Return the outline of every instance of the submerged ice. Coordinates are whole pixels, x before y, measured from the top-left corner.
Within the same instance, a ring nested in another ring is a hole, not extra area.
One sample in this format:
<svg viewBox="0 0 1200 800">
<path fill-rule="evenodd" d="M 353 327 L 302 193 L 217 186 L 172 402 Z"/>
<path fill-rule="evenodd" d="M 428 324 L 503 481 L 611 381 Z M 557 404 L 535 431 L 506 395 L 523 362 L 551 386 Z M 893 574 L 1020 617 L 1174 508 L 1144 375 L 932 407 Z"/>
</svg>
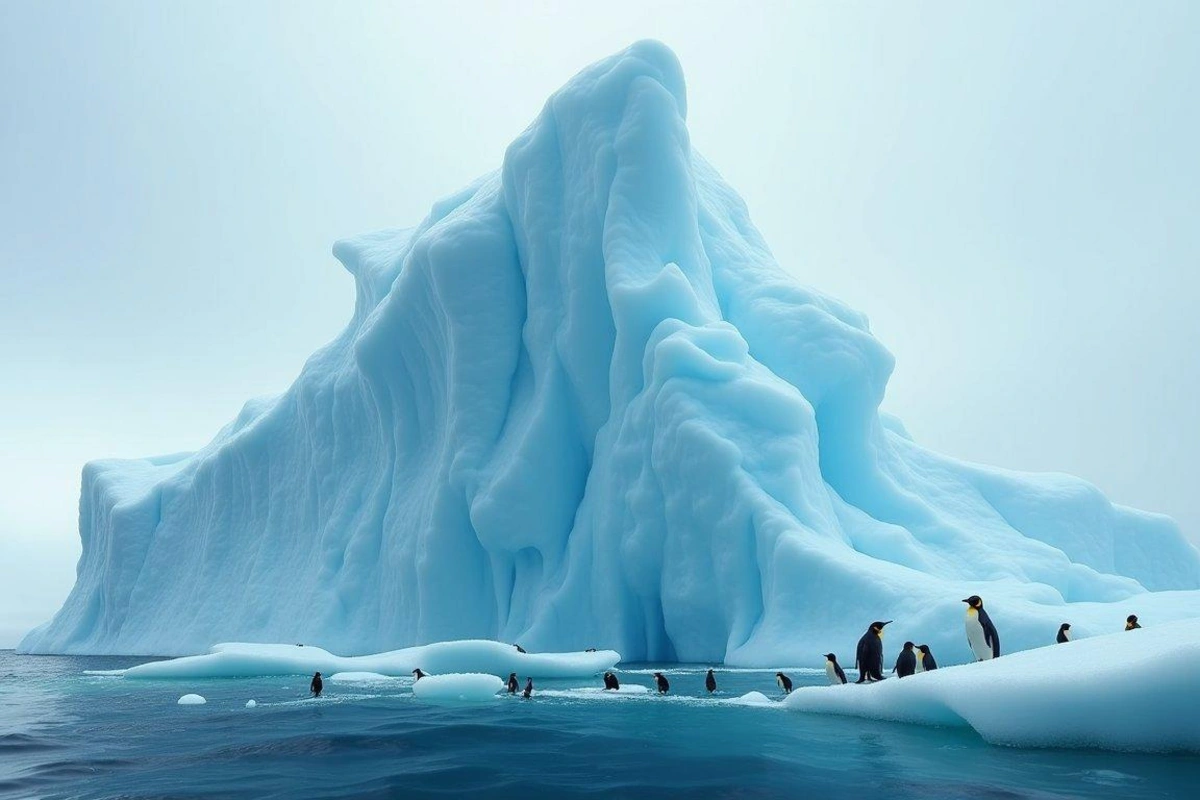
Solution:
<svg viewBox="0 0 1200 800">
<path fill-rule="evenodd" d="M 1070 476 L 1021 474 L 963 463 L 928 451 L 878 410 L 894 363 L 861 314 L 795 281 L 773 258 L 738 196 L 689 144 L 681 67 L 667 47 L 646 41 L 588 68 L 563 87 L 508 149 L 501 169 L 437 204 L 419 225 L 338 242 L 333 251 L 357 282 L 355 313 L 341 336 L 312 356 L 293 385 L 279 398 L 253 401 L 200 452 L 140 460 L 92 462 L 84 468 L 80 513 L 82 552 L 75 588 L 56 617 L 24 639 L 26 652 L 199 653 L 218 641 L 301 641 L 356 654 L 445 639 L 496 638 L 534 650 L 613 648 L 629 659 L 820 664 L 826 651 L 848 654 L 866 621 L 895 618 L 888 641 L 927 641 L 946 665 L 970 659 L 961 631 L 962 596 L 982 594 L 1010 652 L 1046 643 L 1064 620 L 1080 638 L 1115 629 L 1131 611 L 1157 622 L 1200 615 L 1200 556 L 1168 518 L 1113 505 L 1092 486 Z"/>
</svg>

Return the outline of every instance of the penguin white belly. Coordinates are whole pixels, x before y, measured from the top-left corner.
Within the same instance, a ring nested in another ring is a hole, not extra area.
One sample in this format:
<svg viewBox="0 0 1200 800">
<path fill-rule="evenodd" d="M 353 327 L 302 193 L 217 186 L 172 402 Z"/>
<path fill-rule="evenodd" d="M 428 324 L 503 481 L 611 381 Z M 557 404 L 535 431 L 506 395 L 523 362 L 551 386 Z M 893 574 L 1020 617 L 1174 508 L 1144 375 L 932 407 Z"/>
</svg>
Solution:
<svg viewBox="0 0 1200 800">
<path fill-rule="evenodd" d="M 831 685 L 841 685 L 841 680 L 837 675 L 832 662 L 827 660 L 825 667 L 828 679 Z"/>
<path fill-rule="evenodd" d="M 920 673 L 924 671 L 923 662 L 923 653 L 919 651 L 916 654 L 916 658 L 915 673 Z"/>
<path fill-rule="evenodd" d="M 965 623 L 966 633 L 969 645 L 977 660 L 990 660 L 993 656 L 992 648 L 988 645 L 984 631 L 976 613 L 968 612 Z"/>
</svg>

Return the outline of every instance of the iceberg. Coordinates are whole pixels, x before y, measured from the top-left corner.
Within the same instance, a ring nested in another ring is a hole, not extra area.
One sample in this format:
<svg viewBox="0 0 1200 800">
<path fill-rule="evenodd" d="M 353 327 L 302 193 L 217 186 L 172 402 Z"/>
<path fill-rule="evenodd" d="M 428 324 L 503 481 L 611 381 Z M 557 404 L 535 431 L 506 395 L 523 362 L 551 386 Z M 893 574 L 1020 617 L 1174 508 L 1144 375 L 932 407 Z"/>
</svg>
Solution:
<svg viewBox="0 0 1200 800">
<path fill-rule="evenodd" d="M 1200 616 L 1200 553 L 1168 518 L 1115 505 L 1085 481 L 1058 474 L 1029 475 L 964 463 L 925 449 L 879 408 L 895 363 L 862 314 L 802 284 L 777 263 L 737 194 L 689 143 L 684 73 L 670 49 L 641 41 L 570 79 L 507 150 L 501 168 L 435 205 L 420 225 L 341 240 L 332 248 L 357 285 L 354 312 L 343 333 L 312 356 L 284 394 L 251 402 L 199 452 L 85 465 L 80 504 L 81 555 L 75 587 L 59 612 L 20 644 L 26 653 L 198 654 L 220 641 L 317 641 L 337 652 L 369 653 L 445 639 L 500 639 L 540 651 L 611 648 L 631 660 L 820 666 L 825 651 L 848 653 L 870 619 L 895 619 L 888 636 L 928 643 L 944 665 L 970 659 L 962 631 L 962 596 L 982 595 L 1009 651 L 1048 643 L 1063 620 L 1081 637 L 1116 630 L 1135 611 L 1148 625 Z"/>
<path fill-rule="evenodd" d="M 969 726 L 992 744 L 1033 747 L 1088 747 L 1137 751 L 1200 751 L 1200 621 L 1193 620 L 1032 649 L 989 661 L 951 667 L 872 684 L 798 688 L 783 702 L 789 710 L 847 715 L 937 726 Z"/>
<path fill-rule="evenodd" d="M 591 677 L 615 666 L 622 657 L 614 651 L 567 653 L 520 653 L 513 646 L 491 641 L 457 641 L 438 643 L 371 655 L 345 657 L 336 655 L 316 646 L 278 644 L 226 643 L 214 645 L 207 654 L 151 662 L 105 673 L 135 679 L 229 678 L 323 674 L 336 683 L 408 677 L 417 669 L 433 673 L 482 672 L 505 675 L 514 672 L 537 678 L 572 678 Z"/>
</svg>

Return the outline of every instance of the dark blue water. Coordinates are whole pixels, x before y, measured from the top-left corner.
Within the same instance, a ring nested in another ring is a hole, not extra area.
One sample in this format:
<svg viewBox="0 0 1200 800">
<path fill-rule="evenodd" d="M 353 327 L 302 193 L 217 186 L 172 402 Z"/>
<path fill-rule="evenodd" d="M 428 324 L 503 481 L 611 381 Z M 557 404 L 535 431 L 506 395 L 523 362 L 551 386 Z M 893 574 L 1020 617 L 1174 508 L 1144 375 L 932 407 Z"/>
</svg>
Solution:
<svg viewBox="0 0 1200 800">
<path fill-rule="evenodd" d="M 18 656 L 0 651 L 0 796 L 50 798 L 377 798 L 473 795 L 486 797 L 905 798 L 1197 797 L 1200 790 L 1200 757 L 1009 749 L 989 746 L 968 730 L 941 729 L 794 713 L 780 709 L 735 706 L 704 696 L 702 668 L 670 668 L 671 696 L 606 697 L 570 691 L 586 681 L 544 681 L 532 701 L 504 698 L 485 705 L 441 707 L 416 700 L 405 682 L 355 686 L 330 684 L 321 700 L 306 700 L 307 678 L 154 682 L 84 675 L 83 671 L 121 668 L 145 659 Z M 717 672 L 723 699 L 755 690 L 776 696 L 771 672 Z M 188 691 L 206 696 L 206 706 L 178 706 L 175 700 Z M 652 684 L 648 673 L 624 671 L 623 683 Z M 793 675 L 797 684 L 823 681 L 823 676 Z M 254 710 L 243 707 L 251 697 L 260 704 Z"/>
</svg>

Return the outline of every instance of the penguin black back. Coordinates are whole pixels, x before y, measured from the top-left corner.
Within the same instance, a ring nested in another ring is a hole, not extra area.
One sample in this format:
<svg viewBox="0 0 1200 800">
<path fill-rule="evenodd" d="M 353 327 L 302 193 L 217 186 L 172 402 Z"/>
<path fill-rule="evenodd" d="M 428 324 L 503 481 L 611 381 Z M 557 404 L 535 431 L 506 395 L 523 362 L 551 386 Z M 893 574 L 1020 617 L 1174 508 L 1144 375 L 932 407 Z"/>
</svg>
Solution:
<svg viewBox="0 0 1200 800">
<path fill-rule="evenodd" d="M 613 672 L 606 672 L 603 677 L 604 681 L 605 690 L 620 690 L 619 681 Z"/>
<path fill-rule="evenodd" d="M 517 674 L 513 671 L 508 678 L 507 683 L 507 690 L 509 694 L 516 694 L 519 689 L 519 683 L 517 678 Z"/>
<path fill-rule="evenodd" d="M 790 694 L 793 685 L 791 680 L 788 676 L 781 672 L 776 672 L 776 682 L 780 689 L 786 694 Z"/>
<path fill-rule="evenodd" d="M 528 676 L 527 681 L 522 697 L 527 699 L 531 697 L 534 688 L 532 678 Z"/>
<path fill-rule="evenodd" d="M 1058 631 L 1056 639 L 1056 643 L 1065 643 L 1070 641 L 1070 633 L 1071 625 L 1068 623 L 1062 623 Z"/>
<path fill-rule="evenodd" d="M 705 687 L 710 694 L 716 691 L 717 685 L 713 669 L 709 669 L 705 679 Z"/>
<path fill-rule="evenodd" d="M 654 676 L 658 693 L 665 694 L 669 691 L 670 687 L 669 681 L 667 679 L 661 672 L 655 672 Z"/>
<path fill-rule="evenodd" d="M 859 671 L 859 678 L 857 683 L 862 683 L 867 680 L 882 680 L 883 662 L 882 636 L 884 627 L 891 621 L 874 621 L 869 627 L 865 634 L 860 638 L 856 650 L 856 666 Z"/>
<path fill-rule="evenodd" d="M 916 654 L 914 650 L 914 644 L 910 641 L 904 643 L 904 646 L 897 658 L 893 671 L 901 678 L 913 675 L 916 668 Z"/>
</svg>

